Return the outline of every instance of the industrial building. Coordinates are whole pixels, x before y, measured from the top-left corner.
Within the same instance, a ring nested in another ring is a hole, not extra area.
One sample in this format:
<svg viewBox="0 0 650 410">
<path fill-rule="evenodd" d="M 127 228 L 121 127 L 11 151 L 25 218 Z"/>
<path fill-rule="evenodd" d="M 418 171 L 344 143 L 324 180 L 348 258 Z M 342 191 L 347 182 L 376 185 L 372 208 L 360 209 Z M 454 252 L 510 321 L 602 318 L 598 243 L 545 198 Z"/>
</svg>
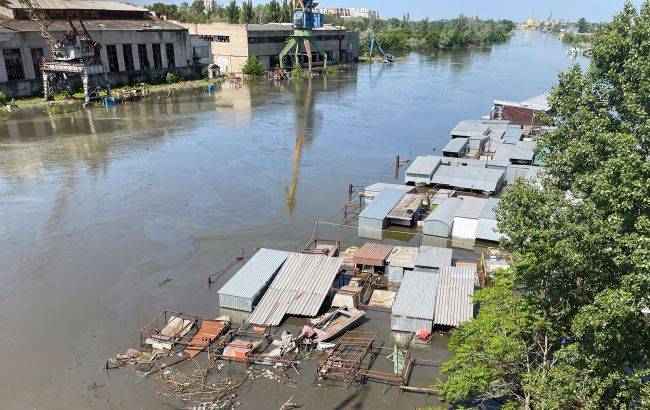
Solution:
<svg viewBox="0 0 650 410">
<path fill-rule="evenodd" d="M 120 2 L 68 0 L 39 0 L 40 9 L 53 21 L 47 28 L 56 38 L 62 37 L 72 30 L 70 20 L 77 30 L 81 30 L 80 19 L 93 40 L 102 45 L 101 49 L 95 51 L 96 57 L 104 68 L 109 84 L 129 83 L 146 74 L 163 77 L 168 71 L 174 71 L 189 77 L 201 72 L 194 63 L 202 60 L 194 56 L 187 29 L 170 22 L 153 17 L 147 9 Z M 53 56 L 42 34 L 38 22 L 30 20 L 25 10 L 17 0 L 10 0 L 6 6 L 0 6 L 0 47 L 2 54 L 0 61 L 0 91 L 12 97 L 30 96 L 43 89 L 43 81 L 40 74 L 39 61 Z"/>
<path fill-rule="evenodd" d="M 265 70 L 270 70 L 280 66 L 279 55 L 293 34 L 293 28 L 291 24 L 285 23 L 261 24 L 239 24 L 217 23 L 202 24 L 188 23 L 177 23 L 189 30 L 190 35 L 203 39 L 210 42 L 213 59 L 213 63 L 217 65 L 222 73 L 241 73 L 242 67 L 249 57 L 257 57 L 263 63 Z M 347 63 L 356 61 L 358 57 L 359 33 L 347 31 L 343 28 L 331 26 L 313 29 L 313 37 L 326 52 L 329 64 Z M 323 58 L 315 50 L 312 54 L 315 67 L 323 64 Z M 307 63 L 307 57 L 304 53 L 299 56 L 301 63 Z"/>
</svg>

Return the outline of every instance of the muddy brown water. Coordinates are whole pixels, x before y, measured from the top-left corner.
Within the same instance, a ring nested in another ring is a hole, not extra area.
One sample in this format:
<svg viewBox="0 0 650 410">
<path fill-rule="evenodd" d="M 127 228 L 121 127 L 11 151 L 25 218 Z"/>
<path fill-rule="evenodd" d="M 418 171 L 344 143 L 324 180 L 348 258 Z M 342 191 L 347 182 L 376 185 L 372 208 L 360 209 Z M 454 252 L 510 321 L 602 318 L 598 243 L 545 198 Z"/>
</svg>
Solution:
<svg viewBox="0 0 650 410">
<path fill-rule="evenodd" d="M 168 308 L 207 317 L 217 316 L 217 290 L 229 275 L 210 288 L 206 276 L 224 266 L 244 249 L 247 254 L 262 246 L 296 251 L 311 237 L 315 221 L 341 222 L 339 209 L 347 194 L 347 185 L 392 180 L 394 155 L 427 154 L 446 145 L 450 129 L 460 120 L 488 114 L 493 99 L 522 100 L 549 89 L 558 71 L 572 64 L 557 37 L 521 30 L 509 43 L 487 50 L 450 52 L 428 56 L 415 54 L 390 66 L 364 65 L 333 77 L 275 84 L 263 83 L 209 93 L 203 88 L 153 96 L 145 101 L 101 109 L 55 114 L 41 109 L 12 111 L 0 125 L 0 299 L 0 402 L 3 408 L 67 409 L 72 408 L 173 408 L 180 404 L 157 394 L 160 385 L 124 369 L 107 373 L 101 370 L 107 358 L 137 342 L 137 330 L 161 309 Z M 410 408 L 440 404 L 434 397 L 399 393 L 372 383 L 355 390 L 312 388 L 314 364 L 304 363 L 295 386 L 262 379 L 243 387 L 238 396 L 243 408 L 278 408 L 291 396 L 306 408 Z M 371 311 L 369 320 L 357 330 L 376 331 L 390 344 L 389 315 Z M 431 345 L 415 354 L 433 360 L 447 360 L 447 335 L 436 334 Z M 345 246 L 362 244 L 353 231 L 322 225 L 320 235 L 343 239 Z M 419 385 L 431 384 L 437 376 L 435 370 L 414 376 Z M 455 257 L 476 258 L 472 251 L 456 249 Z M 302 321 L 290 318 L 284 326 L 295 329 Z"/>
</svg>

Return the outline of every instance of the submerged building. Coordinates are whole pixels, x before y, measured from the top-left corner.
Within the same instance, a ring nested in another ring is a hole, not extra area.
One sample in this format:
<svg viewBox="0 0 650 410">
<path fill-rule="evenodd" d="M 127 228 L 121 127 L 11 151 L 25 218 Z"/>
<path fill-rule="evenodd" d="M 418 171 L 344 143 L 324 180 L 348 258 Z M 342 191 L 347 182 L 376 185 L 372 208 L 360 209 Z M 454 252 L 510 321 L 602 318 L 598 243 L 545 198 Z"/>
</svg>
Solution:
<svg viewBox="0 0 650 410">
<path fill-rule="evenodd" d="M 47 29 L 56 38 L 62 38 L 74 28 L 82 31 L 81 20 L 94 41 L 103 46 L 94 53 L 103 66 L 110 84 L 130 83 L 145 75 L 162 77 L 169 71 L 174 71 L 189 77 L 199 71 L 194 63 L 198 61 L 193 54 L 187 29 L 171 22 L 154 17 L 144 8 L 125 3 L 105 1 L 56 0 L 34 0 L 51 21 Z M 29 96 L 43 89 L 39 64 L 42 59 L 51 57 L 51 51 L 42 35 L 39 23 L 29 19 L 27 11 L 17 0 L 9 0 L 7 4 L 0 7 L 0 47 L 2 54 L 0 61 L 0 91 L 12 97 Z"/>
<path fill-rule="evenodd" d="M 293 28 L 291 24 L 285 23 L 263 24 L 239 24 L 217 23 L 200 24 L 190 23 L 177 23 L 189 30 L 191 36 L 200 38 L 210 42 L 213 63 L 217 65 L 222 73 L 241 73 L 243 66 L 249 57 L 257 57 L 263 64 L 265 70 L 272 70 L 280 65 L 279 55 L 293 34 Z M 328 64 L 333 64 L 353 62 L 358 58 L 359 32 L 346 31 L 343 27 L 327 26 L 313 30 L 313 37 L 324 50 L 328 58 Z M 313 65 L 317 67 L 323 65 L 322 56 L 314 50 L 312 54 Z M 304 53 L 298 56 L 301 63 L 307 63 L 307 57 Z"/>
</svg>

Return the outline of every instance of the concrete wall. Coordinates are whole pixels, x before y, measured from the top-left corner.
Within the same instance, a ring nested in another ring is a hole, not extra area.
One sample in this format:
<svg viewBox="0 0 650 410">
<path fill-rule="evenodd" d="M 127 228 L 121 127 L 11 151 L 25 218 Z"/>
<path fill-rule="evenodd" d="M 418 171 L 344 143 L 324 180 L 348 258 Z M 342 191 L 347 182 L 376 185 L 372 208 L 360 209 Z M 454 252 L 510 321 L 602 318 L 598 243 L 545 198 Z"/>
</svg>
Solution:
<svg viewBox="0 0 650 410">
<path fill-rule="evenodd" d="M 115 30 L 98 31 L 93 29 L 89 34 L 103 46 L 99 56 L 107 72 L 109 67 L 108 62 L 107 45 L 116 45 L 118 59 L 119 71 L 107 74 L 111 85 L 128 82 L 133 77 L 144 74 L 149 71 L 140 71 L 137 44 L 146 44 L 150 63 L 153 68 L 153 59 L 152 44 L 156 43 L 161 45 L 162 69 L 154 71 L 154 75 L 163 75 L 169 70 L 165 44 L 170 43 L 174 44 L 174 56 L 175 66 L 174 70 L 190 77 L 194 71 L 192 64 L 192 51 L 187 31 L 153 31 Z M 0 50 L 17 48 L 21 50 L 21 57 L 25 79 L 8 81 L 4 57 L 0 55 L 0 91 L 11 97 L 29 96 L 43 89 L 41 78 L 37 78 L 30 49 L 42 47 L 45 57 L 51 57 L 51 53 L 39 32 L 0 32 Z M 122 44 L 131 44 L 134 62 L 134 71 L 126 71 Z"/>
</svg>

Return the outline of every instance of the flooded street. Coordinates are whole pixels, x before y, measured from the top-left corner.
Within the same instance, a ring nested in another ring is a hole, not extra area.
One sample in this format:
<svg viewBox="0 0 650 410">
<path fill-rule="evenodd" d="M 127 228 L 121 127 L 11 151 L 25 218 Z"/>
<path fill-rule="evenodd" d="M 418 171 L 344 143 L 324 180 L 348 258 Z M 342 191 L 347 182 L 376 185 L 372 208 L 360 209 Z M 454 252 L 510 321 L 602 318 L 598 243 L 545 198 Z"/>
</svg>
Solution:
<svg viewBox="0 0 650 410">
<path fill-rule="evenodd" d="M 524 100 L 549 89 L 559 72 L 573 63 L 558 38 L 538 32 L 518 31 L 510 43 L 487 50 L 447 52 L 432 56 L 413 54 L 391 66 L 365 65 L 332 77 L 275 84 L 265 82 L 234 89 L 226 87 L 210 95 L 204 88 L 153 96 L 142 102 L 56 115 L 40 109 L 11 112 L 0 126 L 0 347 L 4 354 L 0 374 L 0 400 L 5 408 L 159 408 L 174 405 L 158 394 L 155 380 L 143 379 L 125 369 L 107 373 L 102 370 L 106 359 L 136 342 L 138 329 L 164 307 L 208 318 L 218 316 L 216 291 L 227 277 L 209 289 L 206 277 L 229 263 L 243 248 L 248 255 L 261 246 L 296 251 L 310 239 L 316 221 L 340 222 L 348 184 L 362 185 L 379 181 L 394 182 L 394 157 L 440 152 L 456 122 L 489 113 L 493 99 Z M 306 408 L 366 407 L 379 408 L 407 408 L 437 404 L 434 398 L 413 394 L 400 395 L 393 389 L 382 395 L 383 385 L 367 385 L 356 391 L 313 387 L 313 365 L 304 365 L 297 387 L 261 380 L 240 391 L 243 407 L 279 408 L 291 395 Z M 389 341 L 389 315 L 372 311 L 369 321 L 358 330 L 380 332 L 380 340 Z M 343 247 L 361 244 L 354 229 L 323 227 L 322 236 L 344 240 Z M 435 360 L 447 359 L 446 336 L 439 334 L 423 356 Z"/>
</svg>

